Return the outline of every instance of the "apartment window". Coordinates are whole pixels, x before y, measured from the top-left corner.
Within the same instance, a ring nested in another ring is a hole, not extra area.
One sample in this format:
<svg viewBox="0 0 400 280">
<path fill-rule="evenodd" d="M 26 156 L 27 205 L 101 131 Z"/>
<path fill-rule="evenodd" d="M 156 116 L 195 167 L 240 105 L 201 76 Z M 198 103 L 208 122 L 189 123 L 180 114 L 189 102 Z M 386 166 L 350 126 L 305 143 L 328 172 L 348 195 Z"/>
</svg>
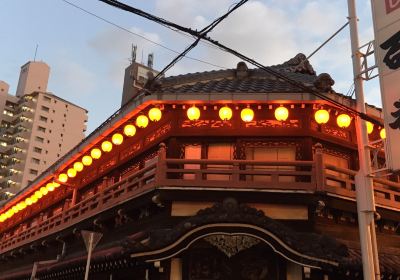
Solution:
<svg viewBox="0 0 400 280">
<path fill-rule="evenodd" d="M 29 173 L 33 175 L 37 175 L 38 173 L 38 171 L 34 169 L 30 169 L 29 172 Z"/>
<path fill-rule="evenodd" d="M 40 164 L 40 160 L 36 158 L 31 158 L 31 162 L 35 164 Z"/>
<path fill-rule="evenodd" d="M 40 121 L 47 122 L 47 117 L 41 116 L 40 117 Z"/>
<path fill-rule="evenodd" d="M 42 149 L 37 147 L 35 147 L 34 146 L 33 151 L 37 153 L 41 153 L 42 151 Z"/>
<path fill-rule="evenodd" d="M 46 128 L 41 126 L 38 126 L 38 131 L 45 132 L 46 130 Z"/>
<path fill-rule="evenodd" d="M 51 102 L 51 98 L 47 96 L 43 96 L 43 100 L 46 102 Z"/>
<path fill-rule="evenodd" d="M 44 142 L 44 138 L 37 136 L 36 135 L 35 140 L 38 142 L 43 143 Z"/>
<path fill-rule="evenodd" d="M 48 108 L 50 107 L 42 106 L 41 105 L 41 110 L 47 112 L 49 112 L 50 109 Z"/>
</svg>

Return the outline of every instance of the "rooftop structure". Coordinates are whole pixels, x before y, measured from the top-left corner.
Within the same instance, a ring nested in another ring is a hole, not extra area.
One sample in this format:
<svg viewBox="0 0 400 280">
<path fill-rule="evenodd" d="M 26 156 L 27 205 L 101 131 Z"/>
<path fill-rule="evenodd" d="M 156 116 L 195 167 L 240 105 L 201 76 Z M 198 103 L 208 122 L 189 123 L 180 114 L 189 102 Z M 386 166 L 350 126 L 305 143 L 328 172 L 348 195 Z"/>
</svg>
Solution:
<svg viewBox="0 0 400 280">
<path fill-rule="evenodd" d="M 83 141 L 0 209 L 0 267 L 2 279 L 28 279 L 34 267 L 38 279 L 83 279 L 87 254 L 83 239 L 90 230 L 102 236 L 92 256 L 89 275 L 95 279 L 131 279 L 133 274 L 138 279 L 302 279 L 361 279 L 362 273 L 358 234 L 355 195 L 355 176 L 358 165 L 356 134 L 350 108 L 354 108 L 354 100 L 337 93 L 332 88 L 334 81 L 328 74 L 317 74 L 302 54 L 284 63 L 270 68 L 296 81 L 309 86 L 326 98 L 322 99 L 275 76 L 239 63 L 235 69 L 213 71 L 162 78 L 145 91 L 141 91 Z M 400 278 L 400 185 L 398 176 L 391 175 L 385 178 L 374 178 L 377 213 L 377 231 L 382 279 Z M 371 143 L 383 136 L 381 110 L 370 106 L 367 114 L 375 120 L 369 135 Z M 377 148 L 374 162 L 378 165 L 384 162 L 383 150 Z"/>
</svg>

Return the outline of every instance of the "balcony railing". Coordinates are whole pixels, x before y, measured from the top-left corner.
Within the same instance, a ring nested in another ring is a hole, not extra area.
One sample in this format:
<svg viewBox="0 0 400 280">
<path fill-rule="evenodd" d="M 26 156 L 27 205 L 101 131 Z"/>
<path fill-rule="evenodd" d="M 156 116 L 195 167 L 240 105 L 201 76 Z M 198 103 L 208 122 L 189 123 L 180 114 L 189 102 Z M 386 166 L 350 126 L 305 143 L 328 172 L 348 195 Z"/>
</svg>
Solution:
<svg viewBox="0 0 400 280">
<path fill-rule="evenodd" d="M 0 254 L 6 252 L 64 229 L 145 193 L 155 188 L 163 188 L 172 187 L 176 188 L 227 189 L 290 191 L 299 191 L 311 193 L 320 192 L 332 195 L 355 199 L 355 179 L 356 171 L 337 167 L 332 165 L 325 165 L 322 160 L 322 150 L 317 149 L 313 161 L 288 161 L 284 162 L 243 160 L 214 160 L 202 159 L 198 160 L 182 159 L 169 159 L 165 157 L 165 147 L 162 146 L 154 163 L 124 177 L 118 182 L 109 185 L 105 179 L 97 192 L 74 205 L 66 207 L 58 214 L 46 219 L 40 218 L 31 226 L 15 231 L 12 236 L 4 235 L 0 242 Z M 374 179 L 376 204 L 380 206 L 387 207 L 400 211 L 400 184 L 382 179 Z"/>
</svg>

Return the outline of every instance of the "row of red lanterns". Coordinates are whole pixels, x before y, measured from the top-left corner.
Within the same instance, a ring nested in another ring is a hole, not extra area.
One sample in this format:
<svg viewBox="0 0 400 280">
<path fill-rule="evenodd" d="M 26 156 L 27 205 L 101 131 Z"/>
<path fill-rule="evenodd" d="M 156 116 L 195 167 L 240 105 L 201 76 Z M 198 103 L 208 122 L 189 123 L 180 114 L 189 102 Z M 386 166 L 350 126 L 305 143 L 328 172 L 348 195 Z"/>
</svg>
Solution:
<svg viewBox="0 0 400 280">
<path fill-rule="evenodd" d="M 73 178 L 86 167 L 90 166 L 94 160 L 99 159 L 102 155 L 102 153 L 108 153 L 113 149 L 113 145 L 117 146 L 122 144 L 124 140 L 124 135 L 127 137 L 133 137 L 136 133 L 136 127 L 145 128 L 149 125 L 149 120 L 155 122 L 160 120 L 162 116 L 162 112 L 158 107 L 154 107 L 148 111 L 148 116 L 141 114 L 136 118 L 135 124 L 130 123 L 125 125 L 123 130 L 123 134 L 118 132 L 113 134 L 109 140 L 104 140 L 99 147 L 95 147 L 91 149 L 89 154 L 85 155 L 79 160 L 75 162 L 65 171 L 58 175 L 57 179 L 46 184 L 33 193 L 32 195 L 10 207 L 6 212 L 0 214 L 0 223 L 4 222 L 15 214 L 36 203 L 43 198 L 49 193 L 62 185 L 59 183 L 67 183 L 69 178 Z"/>
</svg>

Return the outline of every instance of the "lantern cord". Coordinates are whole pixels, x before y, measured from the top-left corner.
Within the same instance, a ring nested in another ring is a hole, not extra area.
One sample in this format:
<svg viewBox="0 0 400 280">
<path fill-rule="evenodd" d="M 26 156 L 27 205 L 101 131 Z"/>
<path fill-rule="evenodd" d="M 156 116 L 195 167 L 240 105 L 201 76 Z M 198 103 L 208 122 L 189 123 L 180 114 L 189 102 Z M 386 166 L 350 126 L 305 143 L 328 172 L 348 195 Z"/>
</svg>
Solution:
<svg viewBox="0 0 400 280">
<path fill-rule="evenodd" d="M 187 33 L 198 38 L 208 41 L 218 47 L 222 50 L 236 56 L 237 57 L 278 78 L 287 82 L 295 87 L 311 94 L 321 99 L 329 102 L 344 110 L 356 115 L 365 120 L 378 125 L 382 125 L 378 121 L 364 113 L 360 112 L 355 109 L 345 105 L 323 94 L 301 82 L 292 79 L 284 74 L 262 64 L 229 47 L 224 45 L 213 39 L 207 36 L 202 36 L 202 34 L 196 30 L 173 23 L 166 20 L 120 2 L 116 0 L 98 0 L 115 7 L 151 20 L 173 30 L 176 29 Z"/>
<path fill-rule="evenodd" d="M 126 28 L 111 21 L 100 16 L 81 7 L 69 1 L 65 0 L 60 0 L 62 1 L 69 5 L 78 9 L 85 13 L 94 17 L 100 20 L 117 28 L 130 34 L 143 39 L 153 44 L 171 52 L 177 54 L 181 53 L 177 51 L 164 45 L 154 41 L 144 36 L 134 32 Z M 188 59 L 209 65 L 215 67 L 222 69 L 227 69 L 227 67 L 220 66 L 194 57 L 186 56 L 184 58 Z M 190 36 L 184 33 L 180 33 L 186 35 L 192 38 L 192 36 Z"/>
</svg>

